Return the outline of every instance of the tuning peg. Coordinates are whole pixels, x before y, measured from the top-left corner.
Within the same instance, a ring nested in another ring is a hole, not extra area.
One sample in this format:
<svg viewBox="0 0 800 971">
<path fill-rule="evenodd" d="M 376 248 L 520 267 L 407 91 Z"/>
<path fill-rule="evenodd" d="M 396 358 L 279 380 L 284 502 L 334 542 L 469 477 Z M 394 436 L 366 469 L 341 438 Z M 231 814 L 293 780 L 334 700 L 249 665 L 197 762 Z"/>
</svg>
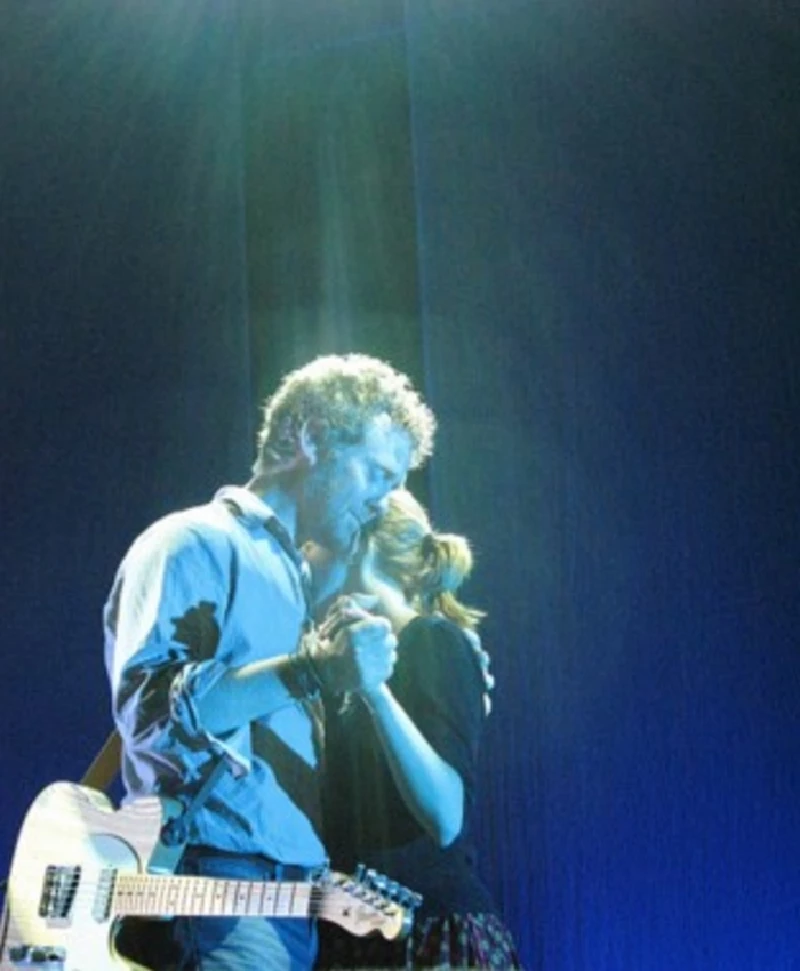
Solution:
<svg viewBox="0 0 800 971">
<path fill-rule="evenodd" d="M 400 893 L 398 899 L 402 905 L 413 910 L 421 906 L 423 900 L 423 896 L 405 887 L 400 887 Z"/>
<path fill-rule="evenodd" d="M 370 885 L 374 890 L 383 895 L 387 893 L 387 888 L 390 882 L 386 876 L 380 873 L 373 871 L 370 878 Z"/>
</svg>

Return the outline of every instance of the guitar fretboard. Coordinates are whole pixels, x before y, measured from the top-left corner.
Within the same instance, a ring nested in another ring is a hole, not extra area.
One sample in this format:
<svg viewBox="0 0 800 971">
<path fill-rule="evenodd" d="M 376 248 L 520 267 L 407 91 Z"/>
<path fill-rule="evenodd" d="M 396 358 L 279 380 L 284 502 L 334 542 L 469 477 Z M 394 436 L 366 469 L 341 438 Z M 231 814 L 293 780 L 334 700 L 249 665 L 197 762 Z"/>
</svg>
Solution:
<svg viewBox="0 0 800 971">
<path fill-rule="evenodd" d="M 180 877 L 117 873 L 114 881 L 111 909 L 114 916 L 240 916 L 304 917 L 310 916 L 315 887 L 309 882 L 258 882 L 187 876 Z"/>
</svg>

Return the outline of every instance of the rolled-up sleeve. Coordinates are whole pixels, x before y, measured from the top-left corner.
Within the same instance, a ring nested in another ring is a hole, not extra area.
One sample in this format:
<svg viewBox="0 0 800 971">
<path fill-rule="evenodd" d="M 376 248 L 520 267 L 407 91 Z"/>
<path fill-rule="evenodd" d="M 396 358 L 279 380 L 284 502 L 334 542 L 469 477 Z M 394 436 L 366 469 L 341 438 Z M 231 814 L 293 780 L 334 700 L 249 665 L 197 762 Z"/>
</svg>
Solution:
<svg viewBox="0 0 800 971">
<path fill-rule="evenodd" d="M 107 670 L 111 684 L 114 718 L 124 744 L 127 781 L 131 789 L 167 792 L 203 776 L 214 756 L 223 755 L 237 774 L 249 768 L 250 738 L 248 727 L 216 736 L 207 732 L 197 717 L 197 703 L 231 667 L 231 638 L 224 626 L 232 592 L 235 550 L 224 539 L 167 519 L 156 524 L 139 537 L 120 566 L 104 611 Z"/>
</svg>

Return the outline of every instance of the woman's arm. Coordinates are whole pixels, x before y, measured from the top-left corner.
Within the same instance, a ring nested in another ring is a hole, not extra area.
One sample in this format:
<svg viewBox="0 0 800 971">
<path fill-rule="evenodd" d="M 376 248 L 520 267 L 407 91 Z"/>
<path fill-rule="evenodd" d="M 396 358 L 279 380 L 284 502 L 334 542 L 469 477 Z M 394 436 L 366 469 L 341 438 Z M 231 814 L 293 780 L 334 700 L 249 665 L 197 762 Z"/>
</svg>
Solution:
<svg viewBox="0 0 800 971">
<path fill-rule="evenodd" d="M 479 681 L 471 677 L 474 651 L 464 641 L 463 632 L 451 624 L 421 619 L 422 626 L 411 627 L 418 615 L 396 584 L 377 569 L 373 554 L 366 554 L 361 565 L 361 586 L 373 602 L 369 607 L 386 617 L 401 640 L 405 637 L 403 668 L 405 673 L 396 684 L 397 698 L 386 684 L 361 694 L 372 716 L 377 735 L 395 783 L 408 809 L 423 829 L 443 848 L 449 845 L 460 835 L 464 822 L 466 785 L 471 785 L 475 746 L 480 715 Z"/>
<path fill-rule="evenodd" d="M 383 684 L 373 691 L 362 695 L 370 713 L 395 783 L 410 811 L 421 825 L 441 847 L 446 847 L 456 839 L 462 829 L 464 810 L 464 787 L 460 774 L 442 758 L 427 741 L 387 686 Z"/>
</svg>

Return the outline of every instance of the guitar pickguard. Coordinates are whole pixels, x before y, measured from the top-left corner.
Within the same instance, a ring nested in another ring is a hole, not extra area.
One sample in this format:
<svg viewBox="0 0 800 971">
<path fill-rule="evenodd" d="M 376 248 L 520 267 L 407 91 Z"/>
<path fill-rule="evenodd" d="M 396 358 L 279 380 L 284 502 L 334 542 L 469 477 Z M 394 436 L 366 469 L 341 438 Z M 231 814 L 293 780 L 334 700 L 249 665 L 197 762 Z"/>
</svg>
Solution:
<svg viewBox="0 0 800 971">
<path fill-rule="evenodd" d="M 7 923 L 0 948 L 0 971 L 19 971 L 40 967 L 55 971 L 117 971 L 136 967 L 115 954 L 113 947 L 114 926 L 104 902 L 109 872 L 143 872 L 158 843 L 163 814 L 159 799 L 142 800 L 115 813 L 109 801 L 100 794 L 65 783 L 56 783 L 43 791 L 29 810 L 19 835 L 11 867 L 7 900 Z"/>
</svg>

